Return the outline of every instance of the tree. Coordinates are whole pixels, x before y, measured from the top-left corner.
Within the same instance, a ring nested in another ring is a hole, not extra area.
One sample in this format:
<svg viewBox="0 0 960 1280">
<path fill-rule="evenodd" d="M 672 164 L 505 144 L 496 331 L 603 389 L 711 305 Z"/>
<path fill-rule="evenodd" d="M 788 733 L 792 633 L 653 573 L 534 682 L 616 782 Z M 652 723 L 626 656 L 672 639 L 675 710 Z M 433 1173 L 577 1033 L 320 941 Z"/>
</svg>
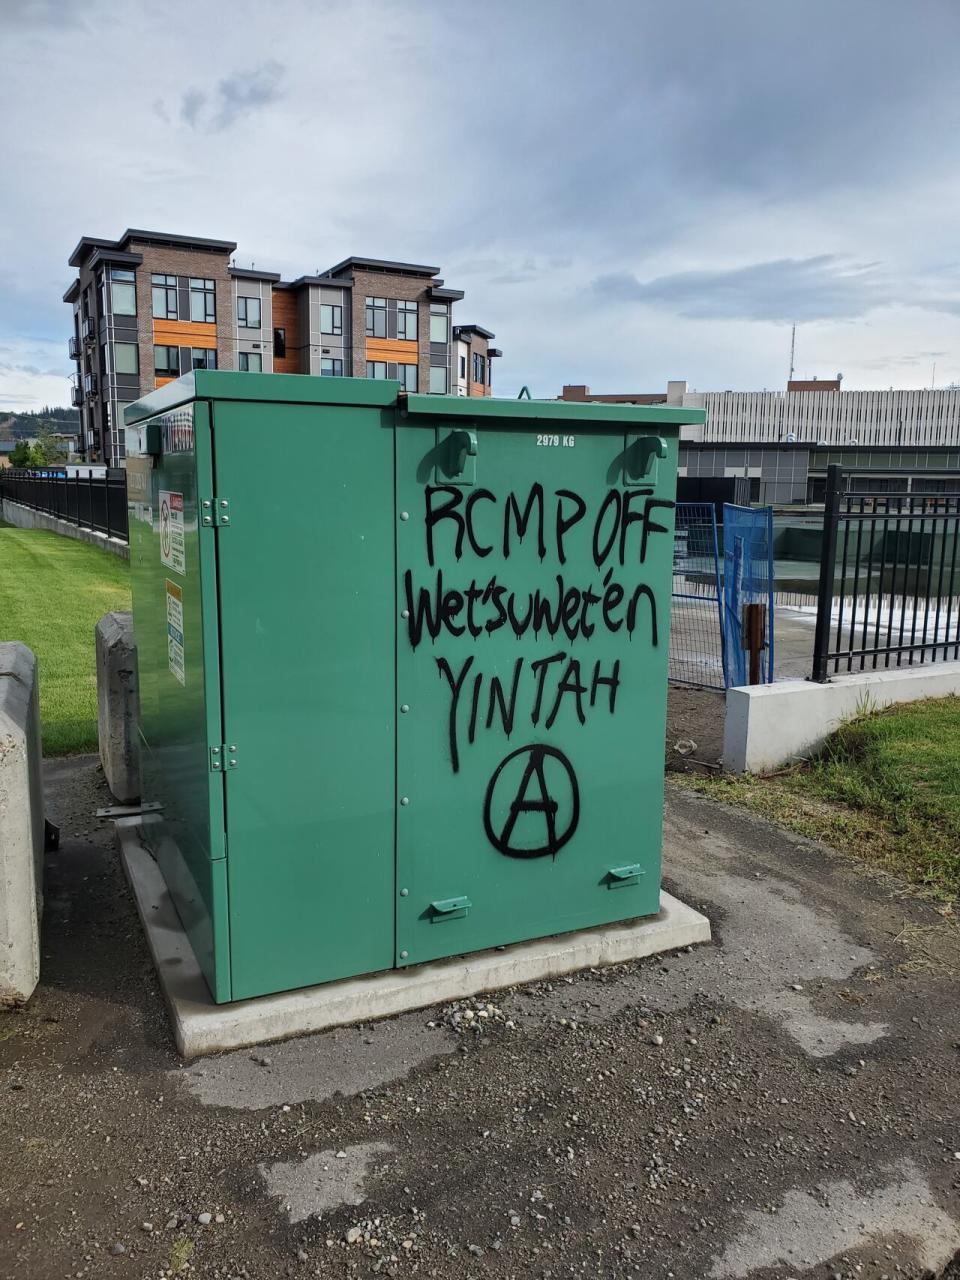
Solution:
<svg viewBox="0 0 960 1280">
<path fill-rule="evenodd" d="M 35 465 L 33 447 L 25 440 L 20 440 L 9 455 L 11 466 L 15 468 L 28 468 Z"/>
<path fill-rule="evenodd" d="M 37 441 L 33 447 L 36 459 L 35 465 L 43 466 L 66 460 L 66 454 L 60 443 L 56 440 L 48 427 L 44 426 L 39 429 Z"/>
<path fill-rule="evenodd" d="M 24 469 L 45 467 L 65 460 L 66 454 L 47 427 L 42 428 L 33 444 L 25 440 L 20 440 L 10 454 L 11 466 Z"/>
</svg>

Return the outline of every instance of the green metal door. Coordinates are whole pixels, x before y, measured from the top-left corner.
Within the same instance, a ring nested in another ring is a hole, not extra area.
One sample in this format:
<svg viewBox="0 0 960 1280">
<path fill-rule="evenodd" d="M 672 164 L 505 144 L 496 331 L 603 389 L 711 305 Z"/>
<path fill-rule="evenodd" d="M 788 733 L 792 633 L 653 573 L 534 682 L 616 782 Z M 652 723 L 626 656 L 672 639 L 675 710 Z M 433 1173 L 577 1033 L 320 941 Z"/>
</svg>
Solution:
<svg viewBox="0 0 960 1280">
<path fill-rule="evenodd" d="M 216 529 L 219 568 L 224 745 L 235 748 L 236 765 L 225 779 L 233 999 L 319 983 L 392 966 L 394 951 L 394 699 L 395 687 L 393 385 L 322 379 L 329 403 L 282 403 L 280 395 L 320 398 L 317 379 L 220 374 L 213 408 L 216 478 L 216 509 L 230 514 Z M 267 444 L 287 462 L 258 463 Z M 266 402 L 238 399 L 249 390 Z"/>
<path fill-rule="evenodd" d="M 642 413 L 535 403 L 445 401 L 411 395 L 397 426 L 397 778 L 397 965 L 407 964 L 659 911 L 664 735 L 677 433 L 674 424 L 644 427 Z"/>
</svg>

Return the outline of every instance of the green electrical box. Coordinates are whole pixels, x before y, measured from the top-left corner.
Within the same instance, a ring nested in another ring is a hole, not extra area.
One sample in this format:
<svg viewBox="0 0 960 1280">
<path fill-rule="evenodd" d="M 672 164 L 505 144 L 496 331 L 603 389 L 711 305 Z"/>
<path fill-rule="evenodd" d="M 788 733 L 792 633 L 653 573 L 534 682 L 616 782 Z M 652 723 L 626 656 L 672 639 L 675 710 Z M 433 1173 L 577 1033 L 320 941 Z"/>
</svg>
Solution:
<svg viewBox="0 0 960 1280">
<path fill-rule="evenodd" d="M 702 412 L 673 408 L 406 395 L 395 382 L 200 370 L 126 408 L 131 572 L 140 679 L 142 795 L 157 806 L 149 840 L 216 1002 L 231 1001 L 654 913 L 659 909 L 665 713 L 679 425 L 703 422 Z"/>
</svg>

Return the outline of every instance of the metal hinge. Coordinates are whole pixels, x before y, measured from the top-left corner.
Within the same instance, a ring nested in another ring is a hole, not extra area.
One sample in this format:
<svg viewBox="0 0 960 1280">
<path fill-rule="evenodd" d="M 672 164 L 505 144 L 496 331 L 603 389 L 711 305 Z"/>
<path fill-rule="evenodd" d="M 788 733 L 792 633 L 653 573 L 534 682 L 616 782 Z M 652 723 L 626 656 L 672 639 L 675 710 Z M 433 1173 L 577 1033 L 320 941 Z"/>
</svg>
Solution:
<svg viewBox="0 0 960 1280">
<path fill-rule="evenodd" d="M 201 500 L 201 525 L 206 526 L 220 527 L 230 525 L 231 521 L 229 500 L 220 498 L 213 498 Z"/>
<path fill-rule="evenodd" d="M 223 772 L 236 769 L 238 766 L 237 749 L 236 745 L 223 744 L 209 748 L 210 770 L 214 772 Z"/>
</svg>

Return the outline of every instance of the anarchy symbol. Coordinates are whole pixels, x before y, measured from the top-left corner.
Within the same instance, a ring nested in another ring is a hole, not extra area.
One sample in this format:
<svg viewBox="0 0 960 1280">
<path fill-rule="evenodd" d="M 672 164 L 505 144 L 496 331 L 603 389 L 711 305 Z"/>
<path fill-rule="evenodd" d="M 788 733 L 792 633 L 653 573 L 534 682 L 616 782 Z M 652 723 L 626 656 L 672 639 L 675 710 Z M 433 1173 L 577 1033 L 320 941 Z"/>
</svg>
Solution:
<svg viewBox="0 0 960 1280">
<path fill-rule="evenodd" d="M 579 822 L 579 791 L 576 776 L 569 760 L 555 747 L 539 744 L 534 744 L 512 751 L 499 765 L 490 779 L 484 801 L 484 828 L 490 843 L 505 856 L 519 858 L 554 857 L 573 835 Z M 542 843 L 530 848 L 514 843 L 514 832 L 521 814 L 542 814 L 544 839 Z M 526 758 L 521 778 L 507 807 L 505 819 L 500 823 L 504 810 L 499 800 L 503 793 L 510 794 L 510 780 L 520 769 L 521 757 Z M 564 825 L 558 829 L 558 818 L 561 808 L 558 795 L 564 800 Z M 499 832 L 493 823 L 496 812 Z M 548 786 L 548 774 L 554 786 Z"/>
</svg>

